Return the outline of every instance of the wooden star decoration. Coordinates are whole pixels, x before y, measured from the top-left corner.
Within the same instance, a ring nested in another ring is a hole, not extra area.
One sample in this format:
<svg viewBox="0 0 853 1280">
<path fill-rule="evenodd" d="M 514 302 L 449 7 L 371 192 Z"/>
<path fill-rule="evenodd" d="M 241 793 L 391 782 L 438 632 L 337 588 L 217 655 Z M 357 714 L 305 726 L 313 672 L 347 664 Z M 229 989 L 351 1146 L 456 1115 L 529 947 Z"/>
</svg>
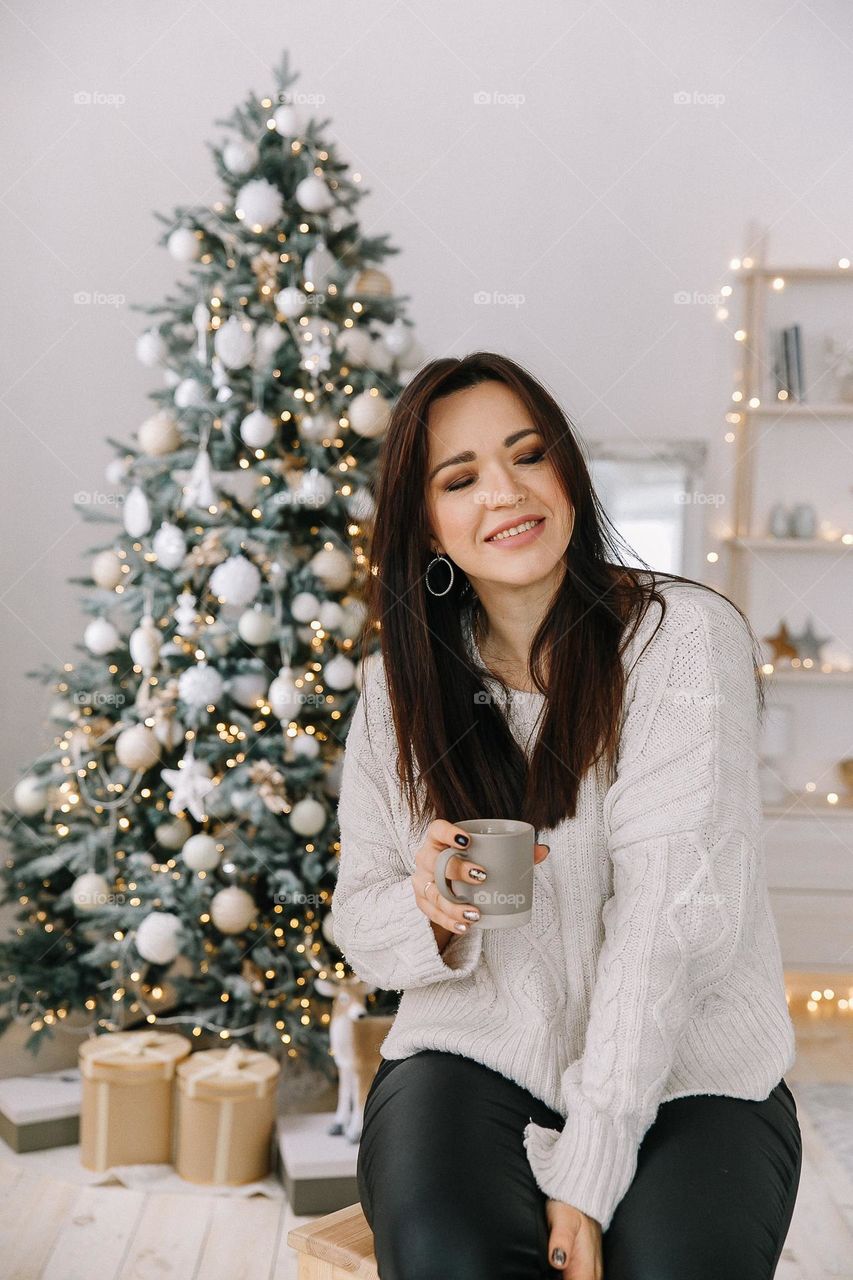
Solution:
<svg viewBox="0 0 853 1280">
<path fill-rule="evenodd" d="M 774 664 L 783 659 L 790 659 L 798 657 L 798 652 L 793 642 L 786 623 L 782 620 L 776 633 L 763 638 L 773 648 L 772 660 Z"/>
</svg>

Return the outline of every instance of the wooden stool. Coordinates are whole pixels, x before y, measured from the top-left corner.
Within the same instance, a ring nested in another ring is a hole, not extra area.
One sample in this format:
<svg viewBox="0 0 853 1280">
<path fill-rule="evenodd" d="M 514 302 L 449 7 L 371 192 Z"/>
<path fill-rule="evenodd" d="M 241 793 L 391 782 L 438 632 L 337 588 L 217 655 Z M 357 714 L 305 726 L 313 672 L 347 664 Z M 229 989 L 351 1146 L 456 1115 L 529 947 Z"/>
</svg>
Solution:
<svg viewBox="0 0 853 1280">
<path fill-rule="evenodd" d="M 290 1230 L 286 1242 L 299 1255 L 298 1280 L 346 1280 L 354 1275 L 365 1280 L 378 1280 L 377 1265 L 373 1250 L 373 1236 L 359 1202 Z"/>
</svg>

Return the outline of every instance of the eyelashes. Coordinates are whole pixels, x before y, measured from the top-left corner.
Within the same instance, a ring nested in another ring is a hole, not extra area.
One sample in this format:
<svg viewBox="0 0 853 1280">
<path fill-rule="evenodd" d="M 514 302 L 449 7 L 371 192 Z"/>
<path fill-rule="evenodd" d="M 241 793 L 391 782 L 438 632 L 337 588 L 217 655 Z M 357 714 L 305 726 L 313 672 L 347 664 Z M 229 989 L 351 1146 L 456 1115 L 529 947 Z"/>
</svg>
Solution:
<svg viewBox="0 0 853 1280">
<path fill-rule="evenodd" d="M 544 456 L 544 451 L 538 451 L 518 459 L 518 463 L 526 465 L 532 465 L 541 460 Z M 470 484 L 470 480 L 463 479 L 445 487 L 445 492 L 452 492 L 460 490 Z"/>
</svg>

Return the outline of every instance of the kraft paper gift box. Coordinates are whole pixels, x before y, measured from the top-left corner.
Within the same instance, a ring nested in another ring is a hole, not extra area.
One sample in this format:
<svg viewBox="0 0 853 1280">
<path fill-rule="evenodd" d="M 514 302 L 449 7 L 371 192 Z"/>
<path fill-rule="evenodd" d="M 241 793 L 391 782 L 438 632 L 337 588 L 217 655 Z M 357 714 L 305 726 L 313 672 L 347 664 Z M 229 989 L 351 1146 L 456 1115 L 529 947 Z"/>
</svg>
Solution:
<svg viewBox="0 0 853 1280">
<path fill-rule="evenodd" d="M 11 1077 L 0 1080 L 0 1137 L 15 1151 L 20 1153 L 74 1144 L 78 1142 L 81 1089 L 80 1073 L 76 1068 L 22 1077 Z"/>
<path fill-rule="evenodd" d="M 234 1045 L 228 1048 L 196 1052 L 177 1067 L 177 1101 L 175 1167 L 180 1176 L 193 1183 L 209 1185 L 238 1185 L 258 1180 L 268 1175 L 271 1164 L 271 1149 L 276 1113 L 276 1092 L 280 1071 L 279 1063 L 271 1055 Z"/>
<path fill-rule="evenodd" d="M 90 1039 L 80 1045 L 79 1058 L 83 1087 L 80 1123 L 81 1164 L 90 1170 L 103 1172 L 112 1167 L 145 1163 L 170 1163 L 172 1155 L 173 1087 L 176 1064 L 190 1053 L 191 1043 L 181 1035 L 151 1030 L 110 1033 Z"/>
</svg>

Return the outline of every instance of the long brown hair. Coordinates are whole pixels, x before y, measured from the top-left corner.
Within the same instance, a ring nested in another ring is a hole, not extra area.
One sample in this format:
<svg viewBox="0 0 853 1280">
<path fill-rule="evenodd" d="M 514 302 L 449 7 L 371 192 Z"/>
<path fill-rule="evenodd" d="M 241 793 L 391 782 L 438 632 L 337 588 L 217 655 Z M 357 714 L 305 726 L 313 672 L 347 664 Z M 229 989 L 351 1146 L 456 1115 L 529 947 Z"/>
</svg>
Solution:
<svg viewBox="0 0 853 1280">
<path fill-rule="evenodd" d="M 613 778 L 626 676 L 620 656 L 653 599 L 667 609 L 656 583 L 665 579 L 693 583 L 721 597 L 722 592 L 675 574 L 639 574 L 622 563 L 619 542 L 626 546 L 601 507 L 571 421 L 552 396 L 533 376 L 505 355 L 478 351 L 463 357 L 431 360 L 412 377 L 395 403 L 380 452 L 374 485 L 376 510 L 370 542 L 365 626 L 359 641 L 367 653 L 378 630 L 398 746 L 397 775 L 417 822 L 436 816 L 455 822 L 475 816 L 522 818 L 541 831 L 575 815 L 580 780 L 588 768 L 603 760 Z M 489 380 L 501 382 L 517 395 L 545 440 L 545 450 L 575 512 L 572 535 L 563 557 L 565 573 L 530 647 L 530 673 L 537 689 L 546 694 L 547 709 L 529 764 L 496 702 L 484 690 L 483 675 L 466 646 L 462 615 L 470 605 L 475 623 L 481 607 L 466 574 L 455 564 L 453 585 L 446 595 L 434 596 L 425 585 L 425 571 L 433 556 L 427 507 L 428 413 L 436 399 Z M 758 643 L 743 612 L 732 601 L 751 635 L 760 713 L 764 703 Z M 549 658 L 547 686 L 542 674 Z"/>
</svg>

